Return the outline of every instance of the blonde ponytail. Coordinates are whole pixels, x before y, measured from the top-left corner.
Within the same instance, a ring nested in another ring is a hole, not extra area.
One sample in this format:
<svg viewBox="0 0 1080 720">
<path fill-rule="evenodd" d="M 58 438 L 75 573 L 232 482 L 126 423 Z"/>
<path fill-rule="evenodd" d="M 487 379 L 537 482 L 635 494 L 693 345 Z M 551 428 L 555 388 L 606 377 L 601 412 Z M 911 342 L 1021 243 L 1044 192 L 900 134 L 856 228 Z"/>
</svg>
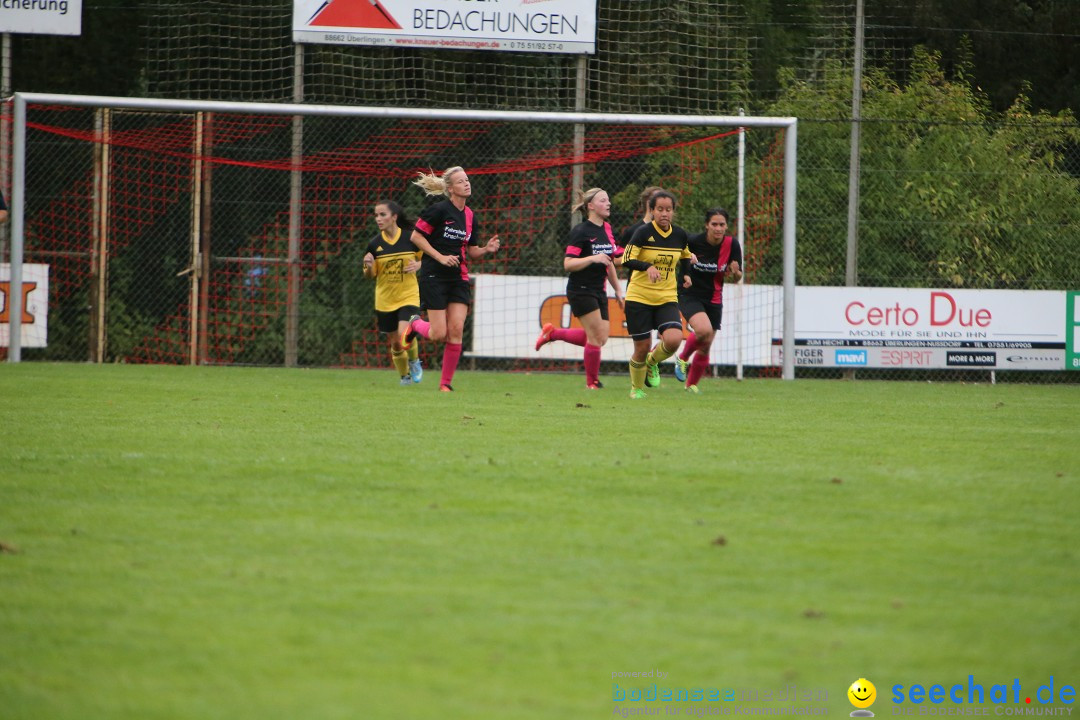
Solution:
<svg viewBox="0 0 1080 720">
<path fill-rule="evenodd" d="M 451 176 L 458 172 L 464 171 L 464 167 L 455 166 L 445 170 L 440 177 L 433 172 L 428 174 L 422 173 L 418 173 L 418 179 L 412 183 L 421 188 L 427 195 L 432 196 L 444 195 L 448 197 L 449 194 L 447 190 Z"/>
</svg>

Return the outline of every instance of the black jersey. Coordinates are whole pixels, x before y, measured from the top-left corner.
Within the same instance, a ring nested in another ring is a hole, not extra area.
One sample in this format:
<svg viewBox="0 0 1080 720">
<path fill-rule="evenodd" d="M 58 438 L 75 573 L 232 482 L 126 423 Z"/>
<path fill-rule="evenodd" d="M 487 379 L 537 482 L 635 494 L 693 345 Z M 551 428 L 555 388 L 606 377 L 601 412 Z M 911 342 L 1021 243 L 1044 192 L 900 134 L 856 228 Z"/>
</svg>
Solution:
<svg viewBox="0 0 1080 720">
<path fill-rule="evenodd" d="M 605 254 L 613 258 L 619 256 L 622 251 L 615 240 L 611 226 L 606 222 L 599 226 L 587 220 L 573 227 L 567 239 L 565 256 L 573 258 L 587 257 L 592 255 Z M 569 273 L 567 292 L 579 291 L 605 292 L 605 283 L 607 276 L 606 265 L 591 263 L 583 269 Z"/>
<path fill-rule="evenodd" d="M 719 245 L 711 245 L 706 239 L 706 233 L 700 233 L 689 238 L 688 247 L 697 259 L 697 263 L 691 264 L 689 274 L 692 284 L 690 288 L 683 288 L 680 281 L 679 291 L 680 295 L 693 297 L 714 304 L 722 304 L 723 296 L 724 276 L 731 262 L 739 262 L 742 266 L 742 255 L 740 243 L 731 236 L 725 236 Z"/>
<path fill-rule="evenodd" d="M 460 260 L 459 267 L 448 267 L 443 265 L 430 255 L 424 255 L 420 272 L 424 277 L 438 277 L 448 279 L 460 278 L 468 281 L 467 248 L 478 244 L 475 239 L 476 229 L 473 212 L 469 206 L 460 211 L 450 200 L 446 199 L 429 206 L 422 211 L 415 225 L 415 229 L 429 241 L 434 250 L 444 255 L 457 256 Z"/>
</svg>

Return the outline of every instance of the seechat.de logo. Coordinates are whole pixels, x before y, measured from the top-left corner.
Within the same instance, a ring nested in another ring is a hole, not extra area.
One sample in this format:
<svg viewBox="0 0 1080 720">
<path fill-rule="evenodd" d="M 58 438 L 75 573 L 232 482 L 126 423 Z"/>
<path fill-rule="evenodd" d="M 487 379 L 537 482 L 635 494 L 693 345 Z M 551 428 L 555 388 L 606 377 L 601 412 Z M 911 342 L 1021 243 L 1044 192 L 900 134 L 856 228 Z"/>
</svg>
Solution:
<svg viewBox="0 0 1080 720">
<path fill-rule="evenodd" d="M 837 349 L 835 352 L 835 361 L 837 366 L 866 366 L 868 361 L 866 350 Z"/>
<path fill-rule="evenodd" d="M 997 683 L 989 685 L 976 681 L 975 675 L 969 675 L 966 682 L 924 684 L 926 683 L 897 684 L 892 687 L 893 714 L 906 715 L 970 714 L 1003 716 L 1058 715 L 1071 715 L 1072 707 L 1044 707 L 1052 704 L 1071 705 L 1075 703 L 1077 692 L 1075 687 L 1055 680 L 1051 675 L 1048 682 L 1038 685 L 1033 693 L 1030 688 L 1035 683 L 1029 683 L 1026 689 L 1019 678 L 1014 678 L 1011 683 Z M 992 714 L 988 708 L 979 708 L 961 713 L 950 707 L 937 708 L 933 705 L 993 705 Z M 921 708 L 903 707 L 909 702 Z"/>
<path fill-rule="evenodd" d="M 864 678 L 860 678 L 851 684 L 847 693 L 849 700 L 856 709 L 856 710 L 850 713 L 850 717 L 874 717 L 874 713 L 868 709 L 876 701 L 876 688 L 870 681 Z"/>
</svg>

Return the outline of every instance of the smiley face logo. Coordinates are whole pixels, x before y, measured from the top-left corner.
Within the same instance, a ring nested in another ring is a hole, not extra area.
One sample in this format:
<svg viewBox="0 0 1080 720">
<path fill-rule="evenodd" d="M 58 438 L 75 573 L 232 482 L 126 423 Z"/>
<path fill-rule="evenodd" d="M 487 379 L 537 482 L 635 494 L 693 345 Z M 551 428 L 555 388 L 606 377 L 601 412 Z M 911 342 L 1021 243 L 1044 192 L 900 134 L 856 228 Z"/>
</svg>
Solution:
<svg viewBox="0 0 1080 720">
<path fill-rule="evenodd" d="M 876 699 L 876 688 L 872 683 L 864 678 L 860 678 L 851 685 L 848 690 L 848 697 L 850 701 L 856 708 L 865 709 L 872 705 Z"/>
</svg>

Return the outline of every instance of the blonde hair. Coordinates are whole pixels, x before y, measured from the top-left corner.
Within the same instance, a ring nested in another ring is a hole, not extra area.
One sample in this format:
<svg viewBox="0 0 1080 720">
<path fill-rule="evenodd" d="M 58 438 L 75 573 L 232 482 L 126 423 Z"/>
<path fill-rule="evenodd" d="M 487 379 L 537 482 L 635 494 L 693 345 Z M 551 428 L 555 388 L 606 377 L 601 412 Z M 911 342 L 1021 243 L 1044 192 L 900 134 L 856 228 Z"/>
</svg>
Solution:
<svg viewBox="0 0 1080 720">
<path fill-rule="evenodd" d="M 460 166 L 455 166 L 445 170 L 440 177 L 433 172 L 427 174 L 420 172 L 417 180 L 413 181 L 413 184 L 421 188 L 427 195 L 434 196 L 443 195 L 449 197 L 448 188 L 450 178 L 457 172 L 463 172 L 464 168 Z"/>
<path fill-rule="evenodd" d="M 606 192 L 601 188 L 592 188 L 582 193 L 579 192 L 579 202 L 572 206 L 572 212 L 576 213 L 585 210 L 595 197 L 595 196 L 601 192 Z"/>
</svg>

